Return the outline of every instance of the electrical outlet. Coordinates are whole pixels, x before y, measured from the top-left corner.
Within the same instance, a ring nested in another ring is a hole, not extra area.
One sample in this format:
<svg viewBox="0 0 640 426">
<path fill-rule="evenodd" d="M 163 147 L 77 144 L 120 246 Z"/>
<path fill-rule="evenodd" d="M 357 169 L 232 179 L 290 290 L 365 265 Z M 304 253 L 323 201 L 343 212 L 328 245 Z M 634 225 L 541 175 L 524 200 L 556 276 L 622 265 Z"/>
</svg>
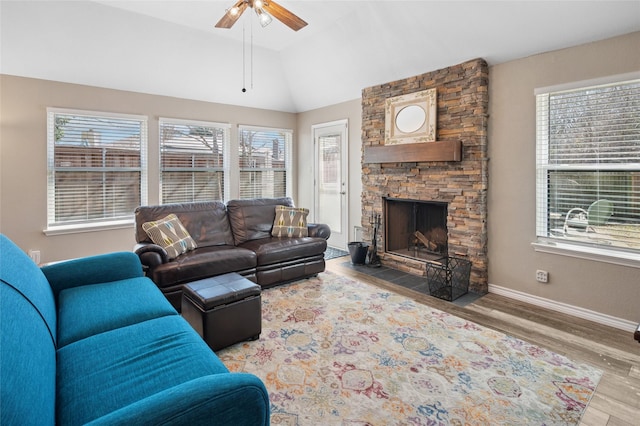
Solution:
<svg viewBox="0 0 640 426">
<path fill-rule="evenodd" d="M 543 270 L 537 270 L 536 273 L 536 280 L 539 282 L 543 283 L 547 283 L 548 281 L 548 272 Z"/>
<path fill-rule="evenodd" d="M 39 265 L 41 260 L 41 252 L 38 250 L 29 250 L 28 253 L 29 256 L 34 262 L 35 263 Z"/>
</svg>

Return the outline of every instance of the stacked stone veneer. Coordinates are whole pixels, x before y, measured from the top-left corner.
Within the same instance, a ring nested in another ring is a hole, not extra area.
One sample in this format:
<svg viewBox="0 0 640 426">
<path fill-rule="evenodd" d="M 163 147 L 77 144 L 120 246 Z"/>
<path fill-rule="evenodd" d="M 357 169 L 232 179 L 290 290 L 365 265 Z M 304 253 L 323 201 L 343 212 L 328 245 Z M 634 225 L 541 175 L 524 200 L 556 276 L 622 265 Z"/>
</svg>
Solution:
<svg viewBox="0 0 640 426">
<path fill-rule="evenodd" d="M 437 141 L 462 141 L 462 162 L 365 163 L 362 155 L 362 224 L 365 238 L 372 239 L 372 217 L 380 213 L 382 221 L 377 240 L 379 257 L 384 265 L 418 275 L 424 275 L 426 271 L 425 262 L 385 252 L 383 197 L 442 202 L 448 203 L 448 215 L 447 219 L 449 256 L 463 256 L 472 262 L 470 288 L 475 291 L 487 292 L 487 185 L 488 179 L 487 148 L 488 86 L 488 66 L 484 60 L 476 59 L 454 66 L 401 80 L 366 88 L 362 92 L 362 138 L 363 152 L 369 146 L 384 145 L 385 121 L 385 99 L 432 88 L 437 88 Z"/>
</svg>

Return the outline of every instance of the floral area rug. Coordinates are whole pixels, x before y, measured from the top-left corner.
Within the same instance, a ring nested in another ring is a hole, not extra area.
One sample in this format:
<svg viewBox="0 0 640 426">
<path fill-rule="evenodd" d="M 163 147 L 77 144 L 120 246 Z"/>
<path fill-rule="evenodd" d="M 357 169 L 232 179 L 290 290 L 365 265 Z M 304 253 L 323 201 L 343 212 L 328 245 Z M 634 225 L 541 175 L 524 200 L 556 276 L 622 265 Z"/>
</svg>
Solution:
<svg viewBox="0 0 640 426">
<path fill-rule="evenodd" d="M 560 355 L 424 305 L 403 296 L 326 271 L 315 278 L 264 290 L 262 294 L 263 314 L 263 330 L 259 340 L 238 344 L 217 353 L 230 370 L 254 373 L 264 381 L 270 396 L 272 425 L 567 425 L 578 424 L 601 376 L 601 371 L 585 364 L 578 364 Z"/>
</svg>

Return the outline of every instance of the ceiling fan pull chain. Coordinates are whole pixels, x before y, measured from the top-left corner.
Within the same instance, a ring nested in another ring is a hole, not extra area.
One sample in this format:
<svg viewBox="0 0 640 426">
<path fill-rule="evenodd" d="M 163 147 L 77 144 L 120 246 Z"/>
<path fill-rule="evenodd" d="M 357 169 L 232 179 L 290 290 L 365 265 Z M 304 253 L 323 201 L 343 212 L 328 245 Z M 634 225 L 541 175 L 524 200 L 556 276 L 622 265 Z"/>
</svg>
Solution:
<svg viewBox="0 0 640 426">
<path fill-rule="evenodd" d="M 245 63 L 246 59 L 245 48 L 246 43 L 245 38 L 245 24 L 243 20 L 243 32 L 242 53 L 242 61 L 243 83 L 242 92 L 245 93 L 246 91 L 246 70 L 245 72 L 246 67 Z"/>
<path fill-rule="evenodd" d="M 250 86 L 253 91 L 253 18 L 252 16 L 250 23 L 250 36 L 251 40 L 250 55 Z"/>
</svg>

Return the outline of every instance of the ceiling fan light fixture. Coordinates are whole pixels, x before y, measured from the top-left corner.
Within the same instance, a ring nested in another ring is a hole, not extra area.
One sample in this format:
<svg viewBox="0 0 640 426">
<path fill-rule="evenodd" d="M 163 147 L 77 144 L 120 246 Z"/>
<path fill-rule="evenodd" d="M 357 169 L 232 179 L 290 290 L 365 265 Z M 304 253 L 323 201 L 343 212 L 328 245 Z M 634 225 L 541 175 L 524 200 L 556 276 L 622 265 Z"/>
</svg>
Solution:
<svg viewBox="0 0 640 426">
<path fill-rule="evenodd" d="M 236 18 L 241 12 L 241 6 L 244 2 L 244 0 L 238 0 L 234 5 L 234 6 L 226 10 L 226 13 L 232 18 Z"/>
<path fill-rule="evenodd" d="M 259 19 L 259 21 L 262 27 L 266 27 L 268 25 L 272 22 L 272 17 L 266 12 L 261 8 L 257 7 L 254 2 L 254 8 L 255 12 Z"/>
</svg>

